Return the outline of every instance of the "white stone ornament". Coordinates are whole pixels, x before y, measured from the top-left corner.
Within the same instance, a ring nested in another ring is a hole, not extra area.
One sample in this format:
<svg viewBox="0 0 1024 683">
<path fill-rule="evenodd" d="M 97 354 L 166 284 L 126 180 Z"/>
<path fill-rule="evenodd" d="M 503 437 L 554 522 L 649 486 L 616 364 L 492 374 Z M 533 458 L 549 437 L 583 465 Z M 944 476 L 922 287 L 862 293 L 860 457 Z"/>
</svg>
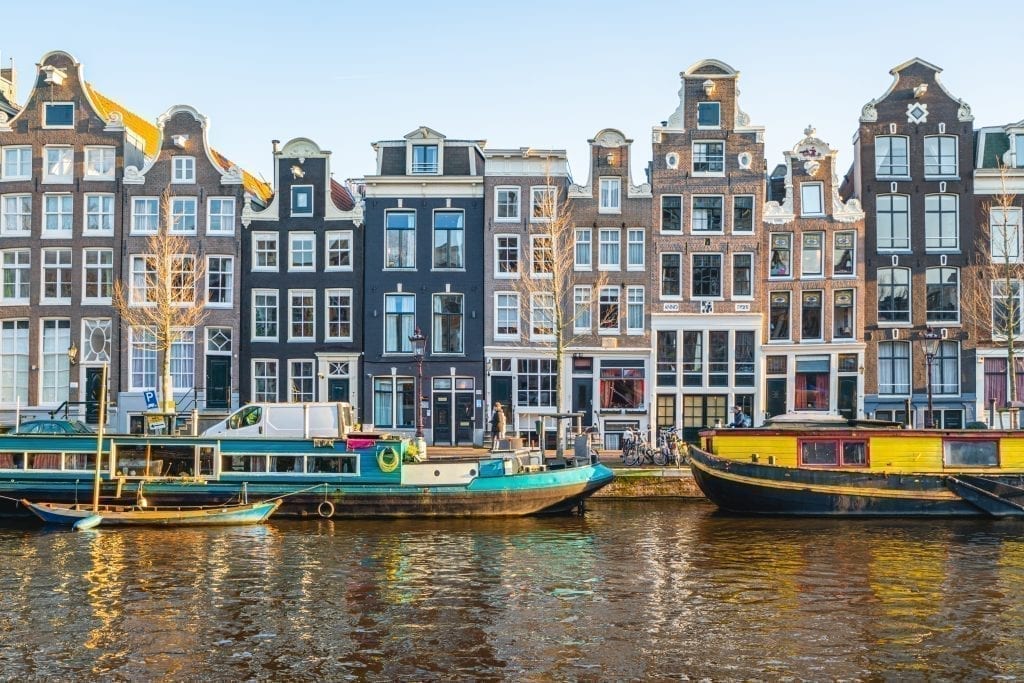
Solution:
<svg viewBox="0 0 1024 683">
<path fill-rule="evenodd" d="M 145 177 L 141 172 L 139 168 L 133 165 L 125 166 L 124 172 L 123 183 L 128 184 L 145 184 Z"/>
<path fill-rule="evenodd" d="M 737 162 L 740 168 L 748 171 L 751 167 L 752 161 L 752 155 L 748 152 L 741 152 L 737 158 Z"/>
<path fill-rule="evenodd" d="M 926 103 L 911 102 L 907 106 L 907 119 L 909 123 L 919 124 L 927 122 L 928 114 L 928 104 Z"/>
<path fill-rule="evenodd" d="M 293 178 L 297 179 L 305 177 L 305 171 L 301 167 L 301 166 L 296 164 L 291 166 L 290 170 L 292 174 Z"/>
</svg>

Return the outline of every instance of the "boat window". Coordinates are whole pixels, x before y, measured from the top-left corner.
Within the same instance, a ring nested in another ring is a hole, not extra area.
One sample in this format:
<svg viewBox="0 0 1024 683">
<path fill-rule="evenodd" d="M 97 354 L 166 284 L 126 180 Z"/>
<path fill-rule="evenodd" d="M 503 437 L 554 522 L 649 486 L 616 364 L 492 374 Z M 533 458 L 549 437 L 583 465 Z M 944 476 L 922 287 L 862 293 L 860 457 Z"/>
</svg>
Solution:
<svg viewBox="0 0 1024 683">
<path fill-rule="evenodd" d="M 29 469 L 46 469 L 59 470 L 61 463 L 61 457 L 60 453 L 28 453 L 29 465 Z"/>
<path fill-rule="evenodd" d="M 0 454 L 0 468 L 5 469 L 24 469 L 24 453 L 19 453 L 5 452 Z"/>
<path fill-rule="evenodd" d="M 829 439 L 816 439 L 799 441 L 800 466 L 825 467 L 830 466 L 853 467 L 866 467 L 868 463 L 868 455 L 867 442 L 863 440 Z"/>
<path fill-rule="evenodd" d="M 267 457 L 264 455 L 226 455 L 222 457 L 222 472 L 267 472 Z"/>
<path fill-rule="evenodd" d="M 79 453 L 65 453 L 64 470 L 95 470 L 95 452 L 81 452 Z"/>
<path fill-rule="evenodd" d="M 998 442 L 994 440 L 968 440 L 961 441 L 945 440 L 943 444 L 944 452 L 944 466 L 985 467 L 995 467 L 999 465 L 998 450 Z"/>
<path fill-rule="evenodd" d="M 274 472 L 303 473 L 303 460 L 302 456 L 271 456 L 270 470 Z"/>
<path fill-rule="evenodd" d="M 346 455 L 316 456 L 308 458 L 307 464 L 309 473 L 337 473 L 352 474 L 356 473 L 356 466 L 357 458 L 356 454 Z"/>
<path fill-rule="evenodd" d="M 866 442 L 843 442 L 843 465 L 850 466 L 864 466 L 867 464 L 866 451 Z"/>
</svg>

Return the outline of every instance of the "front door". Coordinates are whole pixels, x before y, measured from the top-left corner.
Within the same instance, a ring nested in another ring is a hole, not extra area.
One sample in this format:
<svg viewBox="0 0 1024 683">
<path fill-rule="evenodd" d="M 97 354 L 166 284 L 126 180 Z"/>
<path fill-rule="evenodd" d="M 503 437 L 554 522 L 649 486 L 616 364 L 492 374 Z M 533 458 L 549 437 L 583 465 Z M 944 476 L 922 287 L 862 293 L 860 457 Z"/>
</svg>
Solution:
<svg viewBox="0 0 1024 683">
<path fill-rule="evenodd" d="M 434 445 L 452 445 L 452 418 L 451 393 L 439 393 L 434 395 L 433 400 L 433 431 L 432 433 Z"/>
<path fill-rule="evenodd" d="M 206 408 L 211 409 L 227 410 L 229 406 L 230 380 L 230 357 L 224 356 L 206 356 Z"/>
<path fill-rule="evenodd" d="M 848 419 L 855 419 L 857 411 L 857 376 L 842 376 L 838 378 L 838 410 L 841 415 Z"/>
<path fill-rule="evenodd" d="M 702 430 L 712 428 L 717 425 L 724 426 L 727 422 L 727 408 L 725 395 L 683 395 L 683 427 L 682 438 L 686 441 L 692 443 L 699 441 L 699 434 Z"/>
<path fill-rule="evenodd" d="M 349 402 L 349 378 L 332 378 L 328 380 L 327 392 L 328 394 L 328 400 L 332 402 Z"/>
<path fill-rule="evenodd" d="M 768 378 L 766 384 L 766 390 L 767 394 L 766 409 L 769 417 L 785 414 L 787 412 L 786 401 L 788 381 L 786 378 Z"/>
<path fill-rule="evenodd" d="M 85 383 L 86 389 L 85 393 L 86 407 L 86 422 L 90 424 L 97 424 L 99 420 L 99 413 L 101 394 L 102 368 L 94 367 L 86 367 Z"/>
<path fill-rule="evenodd" d="M 474 405 L 474 397 L 472 393 L 455 393 L 455 408 L 456 426 L 455 441 L 456 445 L 463 443 L 472 445 L 475 424 Z"/>
<path fill-rule="evenodd" d="M 488 417 L 487 429 L 490 429 L 489 417 L 493 410 L 493 406 L 496 402 L 501 404 L 503 413 L 505 414 L 507 428 L 505 433 L 510 433 L 513 431 L 512 424 L 512 376 L 491 376 L 491 405 L 486 408 L 485 413 Z"/>
<path fill-rule="evenodd" d="M 573 399 L 572 412 L 583 412 L 582 422 L 583 426 L 588 427 L 592 425 L 593 421 L 593 380 L 590 378 L 574 378 L 572 381 L 572 393 Z"/>
</svg>

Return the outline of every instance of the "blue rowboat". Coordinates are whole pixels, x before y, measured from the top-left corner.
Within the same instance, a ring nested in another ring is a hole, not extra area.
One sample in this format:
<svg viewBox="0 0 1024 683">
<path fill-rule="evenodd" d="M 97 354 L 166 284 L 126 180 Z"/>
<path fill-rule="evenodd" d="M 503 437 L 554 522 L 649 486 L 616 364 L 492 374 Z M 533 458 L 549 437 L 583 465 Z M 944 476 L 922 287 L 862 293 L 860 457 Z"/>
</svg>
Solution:
<svg viewBox="0 0 1024 683">
<path fill-rule="evenodd" d="M 73 525 L 77 528 L 89 528 L 83 526 L 99 516 L 98 523 L 104 525 L 141 526 L 202 526 L 247 525 L 263 523 L 281 504 L 281 500 L 235 505 L 183 507 L 127 506 L 100 505 L 97 510 L 90 505 L 43 503 L 34 503 L 23 499 L 20 503 L 47 524 Z"/>
</svg>

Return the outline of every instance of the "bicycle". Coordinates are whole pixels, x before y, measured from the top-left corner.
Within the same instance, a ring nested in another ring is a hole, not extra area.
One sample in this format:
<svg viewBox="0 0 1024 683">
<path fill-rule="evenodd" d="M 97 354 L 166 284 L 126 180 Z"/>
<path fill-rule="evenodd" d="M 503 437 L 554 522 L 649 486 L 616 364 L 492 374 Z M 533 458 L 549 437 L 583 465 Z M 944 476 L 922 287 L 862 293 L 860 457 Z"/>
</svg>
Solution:
<svg viewBox="0 0 1024 683">
<path fill-rule="evenodd" d="M 665 454 L 659 449 L 652 447 L 642 433 L 636 433 L 633 437 L 624 441 L 623 450 L 623 461 L 628 466 L 640 465 L 649 462 L 657 466 L 662 466 L 667 464 L 668 460 Z"/>
<path fill-rule="evenodd" d="M 677 467 L 689 464 L 689 459 L 686 453 L 687 446 L 680 438 L 678 427 L 668 427 L 662 429 L 659 439 L 659 448 L 666 462 L 673 462 Z"/>
</svg>

